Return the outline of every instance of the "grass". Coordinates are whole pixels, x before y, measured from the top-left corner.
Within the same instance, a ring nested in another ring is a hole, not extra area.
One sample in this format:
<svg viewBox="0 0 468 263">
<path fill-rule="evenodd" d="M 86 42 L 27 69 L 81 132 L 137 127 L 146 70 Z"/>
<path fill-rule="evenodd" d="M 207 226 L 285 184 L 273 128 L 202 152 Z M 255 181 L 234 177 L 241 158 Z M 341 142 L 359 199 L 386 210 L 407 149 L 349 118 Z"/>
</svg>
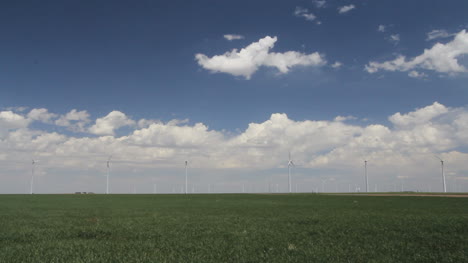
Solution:
<svg viewBox="0 0 468 263">
<path fill-rule="evenodd" d="M 306 194 L 282 195 L 224 195 L 0 195 L 0 262 L 468 262 L 468 198 L 421 197 L 333 196 Z"/>
</svg>

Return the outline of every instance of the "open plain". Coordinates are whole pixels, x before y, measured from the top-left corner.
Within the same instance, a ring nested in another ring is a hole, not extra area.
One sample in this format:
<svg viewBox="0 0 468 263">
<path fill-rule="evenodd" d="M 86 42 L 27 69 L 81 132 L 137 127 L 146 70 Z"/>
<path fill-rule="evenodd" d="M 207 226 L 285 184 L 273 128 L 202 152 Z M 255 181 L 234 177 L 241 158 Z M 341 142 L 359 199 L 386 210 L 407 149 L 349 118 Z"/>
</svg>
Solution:
<svg viewBox="0 0 468 263">
<path fill-rule="evenodd" d="M 424 197 L 414 196 L 339 196 L 312 194 L 275 195 L 245 194 L 176 195 L 0 195 L 0 262 L 468 262 L 468 198 Z"/>
</svg>

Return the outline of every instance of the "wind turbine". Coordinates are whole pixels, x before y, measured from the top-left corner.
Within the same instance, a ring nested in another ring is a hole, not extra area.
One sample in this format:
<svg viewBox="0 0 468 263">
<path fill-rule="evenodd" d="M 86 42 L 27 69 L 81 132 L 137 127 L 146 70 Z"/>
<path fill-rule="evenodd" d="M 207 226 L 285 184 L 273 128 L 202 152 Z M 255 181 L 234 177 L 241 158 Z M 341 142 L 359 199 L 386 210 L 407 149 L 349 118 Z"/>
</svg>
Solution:
<svg viewBox="0 0 468 263">
<path fill-rule="evenodd" d="M 189 193 L 188 192 L 188 170 L 187 172 L 188 168 L 188 161 L 185 161 L 185 194 Z"/>
<path fill-rule="evenodd" d="M 291 166 L 295 166 L 291 158 L 291 153 L 289 152 L 288 169 L 288 179 L 289 193 L 293 192 L 292 191 L 291 180 Z"/>
<path fill-rule="evenodd" d="M 113 155 L 110 155 L 107 161 L 107 176 L 106 180 L 107 178 L 106 189 L 106 194 L 109 194 L 109 183 L 110 167 L 110 163 L 112 156 Z"/>
<path fill-rule="evenodd" d="M 369 161 L 365 160 L 364 159 L 365 174 L 366 187 L 366 191 L 367 193 L 369 188 L 368 186 L 368 182 L 367 167 L 367 162 Z"/>
<path fill-rule="evenodd" d="M 37 160 L 32 159 L 32 172 L 31 176 L 30 189 L 30 194 L 33 194 L 34 177 L 35 168 L 35 165 L 37 161 Z"/>
<path fill-rule="evenodd" d="M 440 160 L 441 164 L 441 170 L 443 182 L 443 187 L 445 193 L 446 191 L 446 182 L 444 170 L 444 162 L 440 157 L 436 156 L 435 157 Z"/>
</svg>

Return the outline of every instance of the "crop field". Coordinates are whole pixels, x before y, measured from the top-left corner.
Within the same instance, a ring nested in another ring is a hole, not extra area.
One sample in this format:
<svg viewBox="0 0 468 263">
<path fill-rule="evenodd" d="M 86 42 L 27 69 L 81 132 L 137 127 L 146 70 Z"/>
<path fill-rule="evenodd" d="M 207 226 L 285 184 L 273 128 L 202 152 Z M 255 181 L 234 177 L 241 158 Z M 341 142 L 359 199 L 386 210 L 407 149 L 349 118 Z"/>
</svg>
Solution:
<svg viewBox="0 0 468 263">
<path fill-rule="evenodd" d="M 201 195 L 0 195 L 0 262 L 468 262 L 468 198 L 400 196 L 340 196 L 309 194 L 275 195 L 259 194 L 236 194 Z"/>
</svg>

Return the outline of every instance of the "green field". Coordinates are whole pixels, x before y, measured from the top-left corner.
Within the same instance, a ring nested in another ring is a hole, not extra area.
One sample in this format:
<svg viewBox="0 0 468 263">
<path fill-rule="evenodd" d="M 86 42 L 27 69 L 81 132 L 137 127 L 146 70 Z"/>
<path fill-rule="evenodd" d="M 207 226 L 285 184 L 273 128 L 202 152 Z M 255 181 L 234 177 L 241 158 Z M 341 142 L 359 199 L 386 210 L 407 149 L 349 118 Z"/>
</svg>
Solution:
<svg viewBox="0 0 468 263">
<path fill-rule="evenodd" d="M 280 195 L 222 195 L 0 195 L 0 262 L 468 262 L 468 198 L 428 197 L 332 196 L 308 194 Z"/>
</svg>

